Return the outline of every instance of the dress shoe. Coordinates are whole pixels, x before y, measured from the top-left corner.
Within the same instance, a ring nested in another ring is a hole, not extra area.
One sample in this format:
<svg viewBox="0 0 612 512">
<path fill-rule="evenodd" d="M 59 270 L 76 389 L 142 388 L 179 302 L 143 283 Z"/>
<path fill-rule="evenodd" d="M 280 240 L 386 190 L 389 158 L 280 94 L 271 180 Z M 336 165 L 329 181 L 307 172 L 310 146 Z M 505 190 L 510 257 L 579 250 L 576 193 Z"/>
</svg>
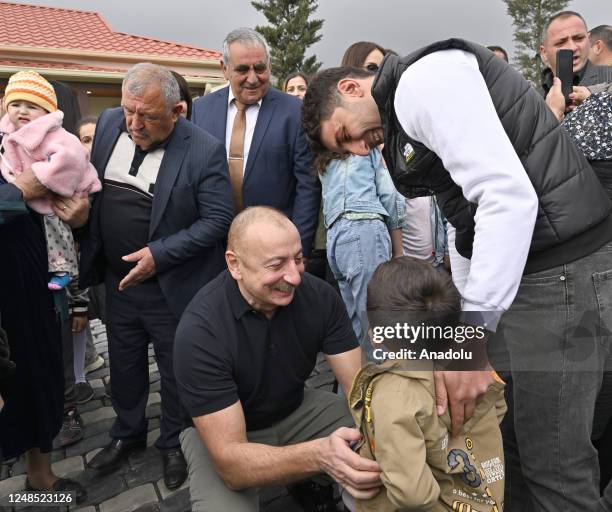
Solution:
<svg viewBox="0 0 612 512">
<path fill-rule="evenodd" d="M 53 485 L 51 490 L 55 492 L 74 493 L 74 498 L 77 505 L 83 503 L 87 497 L 87 493 L 81 484 L 71 479 L 63 478 L 58 478 Z M 50 491 L 47 489 L 37 489 L 32 486 L 26 477 L 25 488 L 26 491 L 43 492 Z"/>
<path fill-rule="evenodd" d="M 136 441 L 123 439 L 114 439 L 90 460 L 87 466 L 93 469 L 110 469 L 119 465 L 132 453 L 146 449 L 146 440 L 140 440 Z"/>
<path fill-rule="evenodd" d="M 172 451 L 165 452 L 163 455 L 164 481 L 167 488 L 171 490 L 179 488 L 187 478 L 187 464 L 181 451 L 177 449 Z"/>
</svg>

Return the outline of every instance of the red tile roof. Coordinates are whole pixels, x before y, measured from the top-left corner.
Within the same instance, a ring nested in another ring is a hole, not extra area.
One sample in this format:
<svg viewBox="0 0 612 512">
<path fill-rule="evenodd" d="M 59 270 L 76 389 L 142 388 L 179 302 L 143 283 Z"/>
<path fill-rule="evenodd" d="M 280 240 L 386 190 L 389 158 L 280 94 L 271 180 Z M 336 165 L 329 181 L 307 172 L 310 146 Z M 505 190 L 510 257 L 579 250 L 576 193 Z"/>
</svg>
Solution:
<svg viewBox="0 0 612 512">
<path fill-rule="evenodd" d="M 112 68 L 86 65 L 68 62 L 50 61 L 22 60 L 10 60 L 0 59 L 0 66 L 9 67 L 16 67 L 24 69 L 30 68 L 33 69 L 54 69 L 105 72 L 114 72 L 125 73 L 125 69 Z"/>
<path fill-rule="evenodd" d="M 161 40 L 115 32 L 98 13 L 78 10 L 12 3 L 0 1 L 0 45 L 17 46 L 27 46 L 88 51 L 125 53 L 208 60 L 218 60 L 222 54 L 217 51 Z"/>
</svg>

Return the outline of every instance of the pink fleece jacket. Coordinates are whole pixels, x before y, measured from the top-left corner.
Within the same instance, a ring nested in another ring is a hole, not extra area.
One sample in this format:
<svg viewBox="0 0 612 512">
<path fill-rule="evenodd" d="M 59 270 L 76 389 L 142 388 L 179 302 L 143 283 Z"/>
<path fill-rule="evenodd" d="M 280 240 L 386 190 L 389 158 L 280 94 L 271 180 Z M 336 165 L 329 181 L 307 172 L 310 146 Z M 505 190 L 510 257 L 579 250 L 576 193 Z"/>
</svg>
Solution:
<svg viewBox="0 0 612 512">
<path fill-rule="evenodd" d="M 52 192 L 64 197 L 71 197 L 76 193 L 88 194 L 101 190 L 101 185 L 96 171 L 89 161 L 89 154 L 77 138 L 62 128 L 63 112 L 57 111 L 34 120 L 16 130 L 5 114 L 0 121 L 0 132 L 3 136 L 2 141 L 4 152 L 0 157 L 0 170 L 6 182 L 12 182 L 24 171 L 31 168 L 37 178 L 50 192 L 46 196 L 28 202 L 30 207 L 41 214 L 53 213 L 52 206 Z"/>
</svg>

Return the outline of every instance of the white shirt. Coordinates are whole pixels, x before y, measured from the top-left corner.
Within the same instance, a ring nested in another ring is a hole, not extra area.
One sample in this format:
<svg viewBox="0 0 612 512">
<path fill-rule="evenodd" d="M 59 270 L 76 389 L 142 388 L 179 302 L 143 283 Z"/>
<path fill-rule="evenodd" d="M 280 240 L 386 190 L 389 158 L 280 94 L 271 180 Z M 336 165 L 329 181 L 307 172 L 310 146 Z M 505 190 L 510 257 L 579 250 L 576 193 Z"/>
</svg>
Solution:
<svg viewBox="0 0 612 512">
<path fill-rule="evenodd" d="M 402 231 L 402 242 L 403 250 L 405 255 L 425 260 L 429 263 L 433 263 L 435 261 L 431 221 L 431 205 L 432 197 L 428 196 L 405 199 L 406 208 L 405 225 Z"/>
<path fill-rule="evenodd" d="M 488 328 L 494 331 L 502 313 L 510 307 L 516 294 L 528 255 L 538 207 L 537 195 L 498 117 L 475 56 L 462 50 L 451 49 L 432 53 L 417 61 L 404 72 L 396 89 L 394 105 L 399 122 L 406 133 L 426 146 L 439 156 L 454 182 L 462 188 L 464 197 L 478 205 L 472 258 L 469 267 L 457 265 L 457 271 L 468 272 L 462 294 L 464 311 L 497 312 L 489 317 Z"/>
<path fill-rule="evenodd" d="M 260 99 L 257 103 L 250 105 L 245 114 L 246 116 L 246 124 L 243 155 L 243 174 L 246 167 L 251 144 L 262 100 Z M 234 121 L 237 111 L 237 107 L 233 101 L 235 97 L 230 86 L 229 85 L 228 98 L 228 103 L 226 123 L 226 140 L 225 142 L 227 155 L 229 155 L 231 137 Z"/>
</svg>

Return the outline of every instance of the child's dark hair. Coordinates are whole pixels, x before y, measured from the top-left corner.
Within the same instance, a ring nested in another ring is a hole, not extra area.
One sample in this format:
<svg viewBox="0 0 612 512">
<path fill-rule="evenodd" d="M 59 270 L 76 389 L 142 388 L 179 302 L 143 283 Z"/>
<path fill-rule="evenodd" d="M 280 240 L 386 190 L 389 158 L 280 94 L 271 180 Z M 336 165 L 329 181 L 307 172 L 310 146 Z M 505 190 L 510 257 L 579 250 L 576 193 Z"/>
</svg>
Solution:
<svg viewBox="0 0 612 512">
<path fill-rule="evenodd" d="M 388 261 L 380 265 L 374 273 L 368 286 L 367 311 L 426 311 L 446 313 L 458 312 L 460 308 L 460 296 L 449 275 L 432 267 L 428 262 L 411 257 L 405 256 Z"/>
</svg>

